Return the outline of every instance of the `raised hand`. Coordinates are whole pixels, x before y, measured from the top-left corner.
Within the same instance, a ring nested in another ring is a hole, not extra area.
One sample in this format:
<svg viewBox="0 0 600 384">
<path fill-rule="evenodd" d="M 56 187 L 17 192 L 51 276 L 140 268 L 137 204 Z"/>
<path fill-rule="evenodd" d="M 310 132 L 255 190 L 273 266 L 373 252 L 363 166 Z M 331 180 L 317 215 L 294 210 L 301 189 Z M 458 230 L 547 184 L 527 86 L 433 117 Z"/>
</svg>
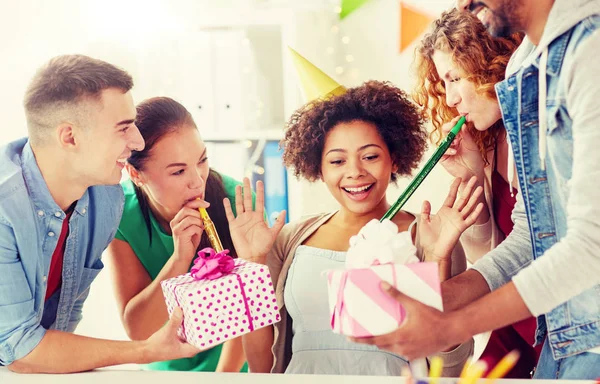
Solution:
<svg viewBox="0 0 600 384">
<path fill-rule="evenodd" d="M 282 211 L 276 219 L 273 226 L 270 229 L 264 218 L 264 184 L 259 180 L 256 185 L 256 197 L 255 210 L 252 206 L 252 192 L 249 179 L 244 177 L 243 184 L 243 192 L 241 186 L 236 187 L 235 195 L 236 215 L 233 214 L 230 201 L 227 198 L 223 201 L 232 239 L 236 249 L 238 257 L 243 259 L 260 263 L 265 263 L 265 259 L 267 254 L 270 250 L 277 236 L 284 225 L 286 212 Z"/>
<path fill-rule="evenodd" d="M 203 200 L 194 200 L 187 203 L 175 216 L 170 223 L 174 244 L 174 257 L 182 261 L 187 265 L 191 263 L 196 254 L 196 250 L 199 245 L 204 228 L 203 223 L 198 208 L 202 207 L 207 208 L 210 204 Z"/>
<path fill-rule="evenodd" d="M 441 165 L 446 169 L 448 173 L 455 177 L 461 178 L 465 182 L 475 175 L 482 180 L 485 164 L 478 147 L 466 126 L 460 132 L 453 141 L 450 147 L 443 156 L 440 161 Z M 459 115 L 449 122 L 443 125 L 442 130 L 444 138 L 461 117 Z"/>
<path fill-rule="evenodd" d="M 484 207 L 484 203 L 476 203 L 483 192 L 482 186 L 475 188 L 476 178 L 472 177 L 464 189 L 461 196 L 457 199 L 458 190 L 462 179 L 456 178 L 450 188 L 449 193 L 442 206 L 435 215 L 431 215 L 431 206 L 428 200 L 424 202 L 418 226 L 420 240 L 420 244 L 423 249 L 426 260 L 439 262 L 442 281 L 448 278 L 451 265 L 451 254 L 462 233 L 474 223 Z"/>
</svg>

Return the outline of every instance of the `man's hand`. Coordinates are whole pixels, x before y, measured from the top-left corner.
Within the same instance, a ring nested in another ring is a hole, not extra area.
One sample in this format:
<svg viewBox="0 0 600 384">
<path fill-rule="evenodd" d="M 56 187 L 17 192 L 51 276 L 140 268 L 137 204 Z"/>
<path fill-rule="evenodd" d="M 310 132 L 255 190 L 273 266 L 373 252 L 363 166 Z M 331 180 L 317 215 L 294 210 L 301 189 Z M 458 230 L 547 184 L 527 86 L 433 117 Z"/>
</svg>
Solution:
<svg viewBox="0 0 600 384">
<path fill-rule="evenodd" d="M 406 320 L 394 331 L 384 335 L 365 338 L 351 338 L 352 342 L 374 345 L 381 349 L 390 351 L 411 360 L 431 355 L 468 340 L 471 336 L 467 332 L 463 332 L 460 326 L 456 326 L 452 313 L 444 313 L 421 303 L 401 293 L 386 282 L 382 282 L 381 286 L 387 293 L 398 301 L 406 310 Z"/>
<path fill-rule="evenodd" d="M 97 368 L 130 363 L 141 364 L 190 357 L 198 353 L 198 349 L 180 339 L 177 332 L 182 323 L 183 315 L 180 308 L 176 308 L 169 321 L 165 325 L 146 340 L 142 341 L 116 341 L 91 338 L 55 330 L 48 330 L 41 341 L 34 350 L 24 357 L 7 366 L 10 371 L 21 373 L 69 373 L 86 371 Z"/>
<path fill-rule="evenodd" d="M 181 308 L 177 307 L 174 310 L 168 323 L 146 340 L 144 348 L 144 358 L 148 363 L 158 361 L 172 360 L 177 359 L 191 357 L 200 352 L 198 349 L 185 341 L 180 339 L 177 332 L 183 321 L 183 314 Z"/>
<path fill-rule="evenodd" d="M 355 342 L 374 345 L 382 349 L 390 351 L 405 357 L 410 360 L 426 357 L 451 347 L 465 342 L 474 335 L 487 331 L 498 329 L 532 316 L 512 281 L 502 287 L 472 302 L 463 308 L 448 312 L 441 312 L 423 304 L 401 293 L 392 287 L 388 283 L 382 282 L 382 287 L 387 293 L 398 301 L 406 310 L 406 318 L 397 330 L 385 335 L 367 338 L 350 339 Z M 479 293 L 471 298 L 479 296 Z"/>
</svg>

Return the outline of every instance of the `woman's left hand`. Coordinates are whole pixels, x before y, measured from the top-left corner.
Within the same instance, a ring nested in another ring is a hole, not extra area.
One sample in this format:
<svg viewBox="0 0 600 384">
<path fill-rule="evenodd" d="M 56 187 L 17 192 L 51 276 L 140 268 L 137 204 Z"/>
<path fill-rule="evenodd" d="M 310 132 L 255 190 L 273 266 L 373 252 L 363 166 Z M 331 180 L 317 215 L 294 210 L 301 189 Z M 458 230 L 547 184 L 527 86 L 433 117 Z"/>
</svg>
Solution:
<svg viewBox="0 0 600 384">
<path fill-rule="evenodd" d="M 249 179 L 244 177 L 243 184 L 243 196 L 241 186 L 236 186 L 235 199 L 236 211 L 237 215 L 234 216 L 229 199 L 225 198 L 223 201 L 231 235 L 238 257 L 245 260 L 261 263 L 265 263 L 266 256 L 270 250 L 285 222 L 285 211 L 281 211 L 274 224 L 270 229 L 265 221 L 264 214 L 264 186 L 262 181 L 258 181 L 256 185 L 256 199 L 255 208 L 252 207 L 252 192 Z"/>
</svg>

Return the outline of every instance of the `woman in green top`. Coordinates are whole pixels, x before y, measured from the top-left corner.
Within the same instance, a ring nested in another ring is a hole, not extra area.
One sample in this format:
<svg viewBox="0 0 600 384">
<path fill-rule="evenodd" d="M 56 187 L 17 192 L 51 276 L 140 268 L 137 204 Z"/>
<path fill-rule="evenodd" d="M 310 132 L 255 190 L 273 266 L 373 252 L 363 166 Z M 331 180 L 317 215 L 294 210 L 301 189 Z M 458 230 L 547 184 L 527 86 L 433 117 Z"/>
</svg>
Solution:
<svg viewBox="0 0 600 384">
<path fill-rule="evenodd" d="M 233 257 L 237 255 L 231 237 L 223 203 L 224 197 L 235 202 L 235 189 L 240 183 L 209 168 L 206 147 L 190 114 L 182 105 L 171 99 L 162 97 L 146 100 L 137 106 L 136 124 L 147 144 L 142 152 L 134 151 L 125 166 L 131 178 L 122 183 L 125 195 L 124 212 L 114 240 L 108 247 L 107 253 L 113 266 L 112 271 L 118 305 L 124 326 L 129 337 L 134 340 L 144 340 L 167 322 L 168 315 L 160 285 L 162 281 L 188 272 L 198 249 L 210 246 L 207 236 L 203 235 L 203 227 L 198 208 L 205 207 L 212 219 L 225 249 L 229 249 Z M 191 358 L 149 364 L 148 369 L 163 370 L 236 372 L 247 370 L 241 340 L 238 338 L 202 352 Z"/>
</svg>

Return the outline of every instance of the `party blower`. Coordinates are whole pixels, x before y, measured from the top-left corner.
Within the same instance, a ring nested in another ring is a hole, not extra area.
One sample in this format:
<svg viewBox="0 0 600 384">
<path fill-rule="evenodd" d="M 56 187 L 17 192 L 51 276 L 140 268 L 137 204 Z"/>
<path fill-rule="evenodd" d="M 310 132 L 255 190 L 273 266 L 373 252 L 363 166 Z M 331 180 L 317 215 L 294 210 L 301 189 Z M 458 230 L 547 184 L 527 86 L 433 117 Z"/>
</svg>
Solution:
<svg viewBox="0 0 600 384">
<path fill-rule="evenodd" d="M 391 219 L 397 214 L 412 195 L 431 171 L 447 150 L 466 121 L 465 116 L 462 116 L 448 134 L 442 141 L 424 167 L 411 182 L 395 202 L 380 220 Z"/>
<path fill-rule="evenodd" d="M 200 215 L 204 225 L 204 230 L 207 234 L 210 243 L 212 247 L 216 252 L 220 252 L 224 250 L 218 234 L 214 224 L 205 208 L 199 208 Z"/>
</svg>

